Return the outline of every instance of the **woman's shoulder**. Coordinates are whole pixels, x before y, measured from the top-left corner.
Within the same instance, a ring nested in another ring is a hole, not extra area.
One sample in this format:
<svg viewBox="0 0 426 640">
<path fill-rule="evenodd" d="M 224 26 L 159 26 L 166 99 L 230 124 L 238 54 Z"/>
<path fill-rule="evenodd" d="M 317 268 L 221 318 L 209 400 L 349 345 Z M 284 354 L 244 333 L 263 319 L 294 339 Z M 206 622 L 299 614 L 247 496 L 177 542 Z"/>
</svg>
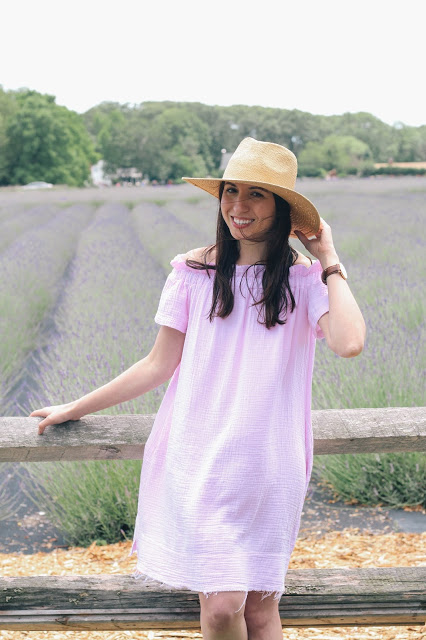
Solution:
<svg viewBox="0 0 426 640">
<path fill-rule="evenodd" d="M 215 252 L 214 250 L 208 253 L 206 259 L 206 253 L 209 247 L 202 247 L 193 249 L 185 253 L 177 254 L 172 260 L 170 264 L 177 270 L 188 271 L 194 271 L 191 267 L 186 264 L 186 260 L 192 260 L 197 262 L 214 264 L 215 256 Z"/>
<path fill-rule="evenodd" d="M 298 252 L 297 258 L 290 269 L 290 275 L 293 281 L 298 281 L 299 283 L 310 284 L 318 280 L 322 272 L 321 264 L 319 260 L 313 260 L 305 256 L 299 252 Z"/>
<path fill-rule="evenodd" d="M 216 251 L 214 246 L 205 246 L 207 247 L 202 247 L 191 250 L 184 254 L 186 259 L 194 260 L 200 262 L 214 263 L 215 261 Z"/>
<path fill-rule="evenodd" d="M 295 262 L 294 262 L 292 266 L 294 266 L 298 264 L 302 264 L 308 268 L 312 265 L 312 260 L 299 252 L 297 252 L 297 258 Z"/>
</svg>

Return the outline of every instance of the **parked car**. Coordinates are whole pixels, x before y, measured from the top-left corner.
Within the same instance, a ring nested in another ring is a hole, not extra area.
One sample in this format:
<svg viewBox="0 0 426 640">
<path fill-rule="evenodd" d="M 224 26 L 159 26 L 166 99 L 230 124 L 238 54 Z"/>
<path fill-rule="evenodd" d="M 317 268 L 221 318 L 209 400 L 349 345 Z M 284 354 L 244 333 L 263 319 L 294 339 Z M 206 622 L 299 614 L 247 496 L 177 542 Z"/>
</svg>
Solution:
<svg viewBox="0 0 426 640">
<path fill-rule="evenodd" d="M 32 182 L 27 184 L 22 187 L 24 190 L 41 189 L 49 189 L 53 187 L 53 184 L 42 181 L 35 181 L 37 182 Z"/>
</svg>

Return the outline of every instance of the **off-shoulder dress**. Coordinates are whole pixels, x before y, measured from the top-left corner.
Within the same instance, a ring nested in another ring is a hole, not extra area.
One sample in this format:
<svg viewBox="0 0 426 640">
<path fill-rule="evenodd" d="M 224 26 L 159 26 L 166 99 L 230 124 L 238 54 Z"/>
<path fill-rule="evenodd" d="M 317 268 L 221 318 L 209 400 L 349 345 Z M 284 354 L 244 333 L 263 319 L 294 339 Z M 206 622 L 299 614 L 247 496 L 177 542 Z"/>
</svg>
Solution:
<svg viewBox="0 0 426 640">
<path fill-rule="evenodd" d="M 251 292 L 259 299 L 263 266 L 236 265 L 233 312 L 227 317 L 209 320 L 214 273 L 187 267 L 183 253 L 170 261 L 173 268 L 164 285 L 155 321 L 186 333 L 181 361 L 170 381 L 146 444 L 141 472 L 138 509 L 131 555 L 137 551 L 135 578 L 153 579 L 171 587 L 210 594 L 220 591 L 243 591 L 246 599 L 248 591 L 261 591 L 278 599 L 285 591 L 285 576 L 299 529 L 302 509 L 312 469 L 313 443 L 311 420 L 311 391 L 316 339 L 325 338 L 317 322 L 329 309 L 327 287 L 321 281 L 321 264 L 315 260 L 309 268 L 299 263 L 290 268 L 289 280 L 296 304 L 294 313 L 287 312 L 287 323 L 268 329 L 258 322 L 258 307 L 254 307 Z"/>
</svg>

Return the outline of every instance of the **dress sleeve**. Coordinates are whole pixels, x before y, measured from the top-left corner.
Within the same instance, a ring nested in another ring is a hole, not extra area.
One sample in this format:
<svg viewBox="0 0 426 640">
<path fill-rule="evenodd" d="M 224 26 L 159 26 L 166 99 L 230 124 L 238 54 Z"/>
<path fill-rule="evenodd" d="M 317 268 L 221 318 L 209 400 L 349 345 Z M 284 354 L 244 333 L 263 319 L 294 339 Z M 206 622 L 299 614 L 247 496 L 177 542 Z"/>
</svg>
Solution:
<svg viewBox="0 0 426 640">
<path fill-rule="evenodd" d="M 324 284 L 321 279 L 322 269 L 318 260 L 310 276 L 310 281 L 308 287 L 308 314 L 309 322 L 316 339 L 322 339 L 326 337 L 318 324 L 320 317 L 329 311 L 329 302 L 327 285 Z"/>
<path fill-rule="evenodd" d="M 188 290 L 184 270 L 174 268 L 168 276 L 162 291 L 157 312 L 154 319 L 157 324 L 169 326 L 182 332 L 186 333 L 188 323 L 189 309 Z"/>
</svg>

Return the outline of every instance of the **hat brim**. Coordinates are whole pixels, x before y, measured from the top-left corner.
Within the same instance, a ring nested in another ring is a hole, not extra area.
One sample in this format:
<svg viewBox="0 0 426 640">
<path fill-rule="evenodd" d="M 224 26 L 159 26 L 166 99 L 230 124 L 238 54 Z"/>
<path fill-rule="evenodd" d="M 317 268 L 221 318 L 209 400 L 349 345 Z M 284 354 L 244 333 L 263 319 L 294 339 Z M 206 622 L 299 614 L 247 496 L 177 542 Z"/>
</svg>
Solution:
<svg viewBox="0 0 426 640">
<path fill-rule="evenodd" d="M 297 238 L 294 232 L 296 230 L 300 231 L 308 237 L 316 235 L 320 227 L 320 217 L 318 211 L 311 201 L 301 194 L 296 191 L 281 186 L 263 182 L 249 181 L 227 177 L 225 180 L 219 179 L 184 177 L 181 179 L 202 189 L 208 193 L 218 198 L 220 185 L 223 181 L 262 187 L 281 197 L 289 203 L 290 207 L 291 229 L 290 237 Z"/>
</svg>

